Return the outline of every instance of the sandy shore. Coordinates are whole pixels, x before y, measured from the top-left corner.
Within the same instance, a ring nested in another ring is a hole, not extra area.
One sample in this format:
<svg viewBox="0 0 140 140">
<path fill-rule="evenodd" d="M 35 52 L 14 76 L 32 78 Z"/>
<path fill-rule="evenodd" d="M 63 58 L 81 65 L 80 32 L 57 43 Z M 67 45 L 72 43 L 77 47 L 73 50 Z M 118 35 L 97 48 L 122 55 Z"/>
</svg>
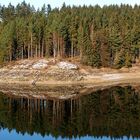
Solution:
<svg viewBox="0 0 140 140">
<path fill-rule="evenodd" d="M 121 86 L 126 85 L 139 85 L 140 83 L 140 66 L 138 65 L 131 68 L 124 68 L 117 70 L 118 69 L 105 68 L 97 69 L 80 65 L 77 64 L 78 69 L 69 69 L 65 68 L 65 69 L 59 67 L 57 63 L 56 64 L 52 63 L 48 63 L 48 61 L 43 59 L 44 60 L 24 60 L 16 62 L 13 64 L 6 65 L 6 66 L 0 69 L 0 89 L 3 93 L 11 95 L 11 94 L 19 96 L 31 97 L 44 98 L 49 97 L 62 99 L 66 99 L 79 96 L 84 94 L 89 94 L 93 91 L 119 85 Z M 36 69 L 35 70 L 33 66 L 40 63 L 47 64 L 47 68 Z M 38 87 L 42 87 L 40 88 L 38 90 Z"/>
<path fill-rule="evenodd" d="M 105 73 L 101 75 L 89 75 L 85 77 L 84 76 L 84 80 L 76 81 L 56 81 L 52 80 L 44 81 L 40 81 L 36 82 L 36 85 L 32 85 L 32 80 L 26 81 L 20 81 L 18 78 L 13 80 L 14 79 L 7 79 L 9 80 L 1 79 L 0 80 L 0 91 L 5 94 L 11 96 L 15 96 L 27 98 L 32 98 L 47 99 L 49 98 L 54 100 L 55 99 L 63 100 L 77 98 L 84 95 L 90 94 L 98 90 L 101 90 L 115 86 L 137 85 L 137 87 L 140 83 L 140 72 L 137 72 L 133 73 L 117 73 L 109 74 Z"/>
<path fill-rule="evenodd" d="M 108 85 L 123 84 L 140 83 L 140 72 L 136 72 L 134 73 L 128 72 L 130 73 L 122 73 L 104 74 L 96 76 L 97 75 L 91 75 L 85 76 L 83 80 L 77 81 L 60 81 L 52 80 L 38 81 L 34 84 L 39 85 L 47 85 L 45 86 L 50 85 L 80 85 L 82 84 L 87 85 L 85 84 L 90 85 L 90 84 L 94 86 L 95 85 L 99 86 Z M 2 79 L 0 79 L 0 83 L 3 84 L 16 84 L 23 85 L 21 84 L 26 85 L 31 85 L 33 84 L 33 80 L 31 79 L 27 81 L 23 81 L 18 79 L 18 77 L 14 79 L 10 78 L 5 80 L 4 78 Z"/>
</svg>

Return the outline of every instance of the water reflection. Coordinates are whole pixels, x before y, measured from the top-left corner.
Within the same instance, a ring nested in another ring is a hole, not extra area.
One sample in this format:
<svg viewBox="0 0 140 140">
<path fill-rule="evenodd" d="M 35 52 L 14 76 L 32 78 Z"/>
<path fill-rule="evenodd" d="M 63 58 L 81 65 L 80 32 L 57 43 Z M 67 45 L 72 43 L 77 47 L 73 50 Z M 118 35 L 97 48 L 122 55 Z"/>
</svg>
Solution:
<svg viewBox="0 0 140 140">
<path fill-rule="evenodd" d="M 32 135 L 35 133 L 40 135 L 43 137 L 47 135 L 49 136 L 51 135 L 56 138 L 60 137 L 63 138 L 80 138 L 92 137 L 97 138 L 106 137 L 110 137 L 110 139 L 124 138 L 124 136 L 134 138 L 140 138 L 140 96 L 139 92 L 130 86 L 125 87 L 114 87 L 107 89 L 103 90 L 99 90 L 89 95 L 85 95 L 75 99 L 61 100 L 54 99 L 49 100 L 41 99 L 35 99 L 16 97 L 11 97 L 0 94 L 0 129 L 8 129 L 9 131 L 16 130 L 17 133 L 21 133 L 23 135 L 27 134 Z"/>
</svg>

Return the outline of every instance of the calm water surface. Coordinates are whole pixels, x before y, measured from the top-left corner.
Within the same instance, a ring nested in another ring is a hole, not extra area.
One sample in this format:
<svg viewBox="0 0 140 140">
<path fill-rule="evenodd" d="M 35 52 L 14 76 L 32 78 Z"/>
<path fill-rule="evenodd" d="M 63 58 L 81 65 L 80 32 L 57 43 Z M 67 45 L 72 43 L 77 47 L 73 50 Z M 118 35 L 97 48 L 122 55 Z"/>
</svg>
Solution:
<svg viewBox="0 0 140 140">
<path fill-rule="evenodd" d="M 122 87 L 118 86 L 103 90 L 99 90 L 91 94 L 82 96 L 74 99 L 64 100 L 50 99 L 34 99 L 14 97 L 7 96 L 0 92 L 0 140 L 51 140 L 55 139 L 59 140 L 63 139 L 80 140 L 101 140 L 99 139 L 108 140 L 112 140 L 121 139 L 125 140 L 140 139 L 140 94 L 139 90 L 130 86 Z"/>
</svg>

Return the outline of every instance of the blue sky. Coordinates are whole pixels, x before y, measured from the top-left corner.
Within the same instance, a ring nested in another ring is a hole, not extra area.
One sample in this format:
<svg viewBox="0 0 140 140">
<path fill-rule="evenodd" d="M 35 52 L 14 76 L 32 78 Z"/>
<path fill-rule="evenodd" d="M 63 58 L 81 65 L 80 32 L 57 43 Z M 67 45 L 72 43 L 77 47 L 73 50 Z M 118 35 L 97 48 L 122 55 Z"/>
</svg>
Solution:
<svg viewBox="0 0 140 140">
<path fill-rule="evenodd" d="M 138 4 L 140 5 L 140 0 L 25 0 L 27 3 L 31 3 L 30 4 L 35 6 L 35 8 L 40 7 L 45 3 L 46 5 L 49 4 L 53 7 L 51 8 L 57 7 L 61 7 L 64 2 L 67 4 L 65 5 L 82 5 L 84 4 L 89 5 L 91 5 L 89 4 L 94 5 L 98 4 L 102 6 L 104 5 L 117 4 L 126 3 L 124 4 L 129 4 L 133 5 Z M 11 2 L 13 5 L 17 5 L 19 3 L 23 1 L 23 0 L 0 0 L 0 4 L 3 5 L 7 5 Z"/>
<path fill-rule="evenodd" d="M 64 138 L 62 139 L 62 137 L 59 137 L 56 139 L 52 136 L 51 135 L 47 136 L 44 137 L 44 138 L 39 134 L 34 133 L 32 136 L 31 136 L 26 133 L 25 133 L 24 137 L 21 133 L 18 133 L 14 130 L 13 130 L 9 133 L 8 129 L 3 129 L 5 130 L 1 130 L 0 133 L 0 138 L 1 140 L 68 140 L 68 138 L 66 139 Z M 100 140 L 98 139 L 103 140 L 112 140 L 112 138 L 110 137 L 101 137 L 103 138 L 99 137 L 101 138 L 86 136 L 85 137 L 77 138 L 79 137 L 75 138 L 73 136 L 72 140 Z M 125 136 L 120 139 L 125 140 L 129 140 L 127 139 L 132 140 L 138 140 L 138 138 L 134 138 L 130 137 L 129 138 Z M 118 140 L 120 140 L 119 138 Z"/>
</svg>

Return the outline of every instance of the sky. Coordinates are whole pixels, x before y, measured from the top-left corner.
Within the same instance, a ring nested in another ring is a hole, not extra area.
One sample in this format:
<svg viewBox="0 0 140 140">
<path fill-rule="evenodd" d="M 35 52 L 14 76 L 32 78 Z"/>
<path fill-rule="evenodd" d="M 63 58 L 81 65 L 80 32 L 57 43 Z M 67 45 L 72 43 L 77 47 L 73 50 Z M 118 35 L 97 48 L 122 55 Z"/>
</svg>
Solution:
<svg viewBox="0 0 140 140">
<path fill-rule="evenodd" d="M 3 129 L 5 130 L 1 130 L 0 133 L 0 139 L 5 140 L 3 139 L 10 140 L 26 140 L 24 139 L 28 140 L 32 140 L 30 139 L 37 140 L 52 140 L 56 139 L 52 136 L 51 135 L 43 137 L 39 134 L 34 133 L 32 136 L 26 133 L 25 133 L 24 137 L 21 133 L 18 133 L 14 130 L 12 130 L 9 134 L 9 130 L 7 129 Z M 78 138 L 73 137 L 72 140 L 81 140 L 79 139 L 84 140 L 99 140 L 99 138 L 87 136 L 79 138 L 77 137 Z M 100 137 L 101 140 L 112 140 L 112 138 L 110 137 Z M 57 140 L 66 140 L 69 138 L 65 139 L 67 138 L 58 137 Z M 138 140 L 138 138 L 134 138 L 130 137 L 129 136 L 129 140 Z M 126 136 L 125 135 L 122 139 L 124 140 L 128 140 L 128 137 Z"/>
<path fill-rule="evenodd" d="M 120 5 L 121 3 L 125 4 L 129 4 L 133 6 L 136 4 L 140 5 L 140 0 L 25 0 L 27 3 L 31 3 L 30 4 L 35 6 L 35 8 L 42 7 L 42 6 L 45 2 L 46 6 L 48 4 L 50 4 L 52 8 L 59 7 L 61 7 L 64 2 L 67 4 L 65 5 L 85 5 L 83 4 L 88 5 L 95 5 L 97 4 L 101 6 L 105 5 L 116 4 Z M 17 4 L 22 2 L 23 0 L 0 0 L 0 4 L 3 5 L 7 6 L 10 2 L 13 5 L 17 5 Z"/>
</svg>

